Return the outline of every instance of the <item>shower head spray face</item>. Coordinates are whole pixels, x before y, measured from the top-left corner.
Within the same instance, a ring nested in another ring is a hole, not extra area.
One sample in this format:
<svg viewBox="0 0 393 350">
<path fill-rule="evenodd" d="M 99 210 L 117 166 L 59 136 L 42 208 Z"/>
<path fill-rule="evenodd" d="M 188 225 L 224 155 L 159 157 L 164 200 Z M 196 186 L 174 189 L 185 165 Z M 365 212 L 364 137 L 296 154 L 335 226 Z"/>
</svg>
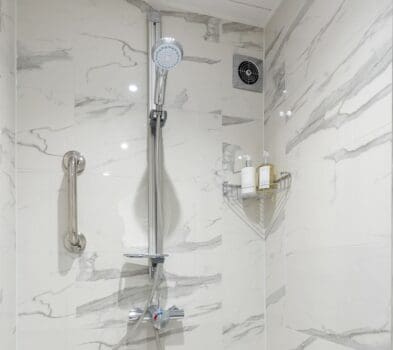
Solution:
<svg viewBox="0 0 393 350">
<path fill-rule="evenodd" d="M 163 70 L 167 71 L 173 68 L 181 62 L 183 55 L 183 49 L 180 43 L 178 43 L 174 38 L 166 37 L 156 42 L 152 50 L 152 56 L 153 60 L 157 67 Z"/>
<path fill-rule="evenodd" d="M 166 82 L 168 71 L 178 65 L 181 61 L 183 57 L 183 49 L 180 43 L 179 43 L 173 38 L 166 37 L 159 40 L 155 44 L 152 49 L 152 58 L 156 66 L 155 98 L 154 97 L 157 108 L 163 108 L 165 98 Z"/>
</svg>

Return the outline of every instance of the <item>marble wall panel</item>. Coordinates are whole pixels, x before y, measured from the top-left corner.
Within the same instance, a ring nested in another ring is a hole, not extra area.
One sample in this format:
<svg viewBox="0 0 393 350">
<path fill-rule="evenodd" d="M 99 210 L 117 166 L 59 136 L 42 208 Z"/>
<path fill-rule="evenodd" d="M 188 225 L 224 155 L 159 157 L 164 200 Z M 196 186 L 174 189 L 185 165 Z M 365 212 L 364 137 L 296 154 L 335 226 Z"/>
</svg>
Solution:
<svg viewBox="0 0 393 350">
<path fill-rule="evenodd" d="M 341 1 L 298 0 L 284 1 L 266 28 L 266 67 L 267 71 L 265 121 L 266 148 L 273 154 L 273 159 L 280 169 L 291 171 L 294 178 L 288 202 L 279 222 L 269 235 L 266 244 L 267 345 L 269 350 L 302 349 L 390 349 L 391 309 L 391 114 L 392 10 L 391 1 Z M 280 112 L 292 111 L 291 115 L 280 117 Z"/>
</svg>

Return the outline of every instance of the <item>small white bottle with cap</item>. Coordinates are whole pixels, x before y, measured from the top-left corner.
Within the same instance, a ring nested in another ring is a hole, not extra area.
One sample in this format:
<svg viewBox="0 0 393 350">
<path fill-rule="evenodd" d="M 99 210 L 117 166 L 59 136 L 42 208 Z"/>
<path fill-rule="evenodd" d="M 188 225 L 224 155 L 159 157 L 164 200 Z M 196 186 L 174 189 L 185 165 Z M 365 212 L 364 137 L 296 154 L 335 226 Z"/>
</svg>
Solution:
<svg viewBox="0 0 393 350">
<path fill-rule="evenodd" d="M 242 198 L 251 198 L 256 196 L 257 195 L 256 190 L 256 171 L 254 166 L 252 166 L 252 162 L 250 156 L 248 155 L 242 156 L 245 160 L 245 165 L 246 166 L 241 169 L 241 192 Z"/>
</svg>

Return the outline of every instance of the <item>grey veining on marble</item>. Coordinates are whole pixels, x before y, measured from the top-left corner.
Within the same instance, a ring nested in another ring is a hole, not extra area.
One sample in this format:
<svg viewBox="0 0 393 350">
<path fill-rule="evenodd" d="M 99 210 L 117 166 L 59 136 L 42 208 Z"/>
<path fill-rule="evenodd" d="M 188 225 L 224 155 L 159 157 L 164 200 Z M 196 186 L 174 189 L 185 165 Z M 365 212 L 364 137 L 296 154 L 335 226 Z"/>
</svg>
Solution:
<svg viewBox="0 0 393 350">
<path fill-rule="evenodd" d="M 250 41 L 246 42 L 245 41 L 241 41 L 241 42 L 236 43 L 236 47 L 244 49 L 252 49 L 261 50 L 263 49 L 263 45 L 260 44 L 255 42 Z"/>
<path fill-rule="evenodd" d="M 133 68 L 131 67 L 135 67 L 139 64 L 135 61 L 131 61 L 131 59 L 130 58 L 130 63 L 124 64 L 121 63 L 116 61 L 110 62 L 103 64 L 95 66 L 93 66 L 87 69 L 85 74 L 86 78 L 86 82 L 89 83 L 91 75 L 96 71 L 97 71 L 109 68 L 118 67 L 124 69 Z"/>
<path fill-rule="evenodd" d="M 315 81 L 313 81 L 307 86 L 306 86 L 304 90 L 299 96 L 292 104 L 291 106 L 291 110 L 294 114 L 295 113 L 301 109 L 307 102 L 307 97 L 308 95 L 312 90 L 315 85 Z M 286 121 L 287 121 L 293 117 L 290 116 L 286 116 Z"/>
<path fill-rule="evenodd" d="M 87 303 L 80 305 L 76 308 L 76 315 L 79 317 L 89 314 L 93 314 L 100 311 L 107 310 L 117 307 L 125 308 L 130 307 L 131 303 L 137 304 L 140 303 L 142 304 L 145 300 L 151 288 L 149 284 L 141 286 L 128 287 L 116 292 L 111 293 L 111 294 L 98 299 L 92 300 Z"/>
<path fill-rule="evenodd" d="M 251 3 L 239 0 L 227 0 L 230 2 L 238 4 L 256 9 L 261 9 L 265 11 L 270 12 L 272 11 L 272 9 L 264 6 L 262 6 L 255 4 L 251 4 Z"/>
<path fill-rule="evenodd" d="M 220 38 L 220 26 L 221 20 L 215 17 L 190 12 L 172 11 L 161 11 L 162 16 L 170 16 L 175 17 L 182 18 L 186 21 L 192 23 L 199 23 L 205 25 L 206 31 L 205 35 L 203 36 L 204 40 L 214 42 L 219 42 Z"/>
<path fill-rule="evenodd" d="M 258 27 L 244 24 L 235 22 L 227 22 L 222 24 L 222 29 L 223 33 L 232 33 L 241 32 L 239 33 L 246 32 L 254 32 L 263 34 L 263 28 Z"/>
<path fill-rule="evenodd" d="M 271 118 L 280 114 L 273 114 L 277 109 L 285 103 L 286 96 L 283 93 L 285 86 L 285 69 L 276 77 L 283 80 L 279 83 L 276 82 L 276 86 L 280 86 L 276 91 L 272 98 L 272 102 L 266 107 L 265 111 L 266 115 L 265 120 L 265 126 L 269 122 Z M 315 85 L 315 80 L 309 84 L 309 85 L 305 87 L 304 91 L 302 91 L 298 98 L 291 103 L 288 109 L 292 110 L 292 116 L 285 116 L 286 123 L 287 122 L 292 119 L 301 108 L 307 104 L 308 100 L 308 94 L 311 92 Z"/>
<path fill-rule="evenodd" d="M 234 341 L 242 341 L 243 338 L 251 333 L 260 334 L 264 331 L 265 327 L 264 318 L 265 320 L 264 314 L 257 314 L 259 315 L 254 315 L 241 322 L 237 323 L 233 323 L 223 327 L 223 334 L 230 337 Z"/>
<path fill-rule="evenodd" d="M 139 49 L 135 48 L 129 43 L 124 40 L 113 37 L 99 35 L 87 33 L 81 33 L 82 36 L 84 36 L 96 39 L 108 40 L 111 41 L 116 42 L 121 45 L 120 46 L 121 50 L 123 56 L 129 60 L 130 62 L 134 61 L 130 55 L 132 53 L 141 54 L 145 56 L 147 55 L 147 54 L 146 50 Z"/>
<path fill-rule="evenodd" d="M 110 113 L 114 115 L 119 116 L 125 115 L 129 112 L 134 108 L 135 104 L 134 102 L 130 102 L 126 100 L 122 100 L 118 98 L 111 98 L 92 96 L 77 96 L 75 99 L 75 109 L 77 121 L 85 121 L 91 119 L 106 117 Z"/>
<path fill-rule="evenodd" d="M 333 91 L 322 100 L 314 109 L 311 113 L 308 121 L 302 131 L 288 142 L 286 148 L 287 153 L 291 152 L 295 147 L 319 131 L 332 126 L 329 119 L 325 119 L 327 112 L 343 104 L 348 100 L 353 97 L 366 86 L 380 75 L 384 73 L 391 63 L 392 51 L 392 44 L 390 39 L 381 46 L 377 52 L 373 52 L 368 59 L 349 80 L 345 82 L 338 88 Z M 391 88 L 391 84 L 389 87 L 384 88 L 382 95 L 386 95 Z M 378 93 L 377 97 L 382 96 Z"/>
<path fill-rule="evenodd" d="M 200 242 L 186 241 L 176 244 L 176 246 L 172 247 L 168 247 L 166 251 L 170 253 L 172 252 L 176 253 L 185 252 L 189 252 L 210 249 L 214 249 L 222 245 L 222 235 L 218 235 L 218 236 L 212 238 L 211 240 L 205 241 Z"/>
<path fill-rule="evenodd" d="M 125 308 L 130 307 L 131 302 L 138 304 L 144 302 L 151 288 L 151 287 L 148 283 L 147 285 L 128 287 L 101 298 L 91 301 L 76 308 L 76 314 L 80 317 L 84 315 L 93 313 L 104 310 L 110 309 L 119 306 Z M 196 276 L 198 277 L 181 276 L 169 273 L 165 273 L 166 281 L 174 283 L 174 287 L 161 287 L 169 290 L 171 294 L 178 298 L 191 295 L 196 291 L 201 288 L 216 284 L 221 281 L 221 274 L 217 274 L 209 276 Z"/>
<path fill-rule="evenodd" d="M 80 346 L 92 344 L 95 344 L 99 346 L 98 348 L 101 350 L 105 349 L 105 348 L 114 350 L 127 349 L 131 346 L 136 345 L 147 344 L 155 341 L 155 335 L 150 335 L 146 337 L 142 338 L 136 339 L 135 335 L 130 325 L 130 331 L 117 343 L 109 343 L 101 341 L 93 341 L 79 344 Z M 192 325 L 190 326 L 186 326 L 175 328 L 170 329 L 160 332 L 160 337 L 163 339 L 179 334 L 182 334 L 196 330 L 198 327 L 198 325 Z"/>
<path fill-rule="evenodd" d="M 1 128 L 0 133 L 8 142 L 12 144 L 15 143 L 16 139 L 15 138 L 15 131 L 7 127 L 3 127 L 5 128 Z"/>
<path fill-rule="evenodd" d="M 129 43 L 124 40 L 113 37 L 106 36 L 102 36 L 88 33 L 83 33 L 80 35 L 90 38 L 100 40 L 106 40 L 114 43 L 119 45 L 119 60 L 107 62 L 99 65 L 95 65 L 88 68 L 85 74 L 86 76 L 86 82 L 89 82 L 92 74 L 98 70 L 109 69 L 107 68 L 118 67 L 124 69 L 132 68 L 139 65 L 139 55 L 146 56 L 147 52 L 141 49 L 135 48 Z"/>
<path fill-rule="evenodd" d="M 363 344 L 359 337 L 364 336 L 383 334 L 390 334 L 389 330 L 385 327 L 378 329 L 371 329 L 367 328 L 350 330 L 345 332 L 339 333 L 333 331 L 327 330 L 310 329 L 304 330 L 299 330 L 299 332 L 315 337 L 326 340 L 330 341 L 330 342 L 348 347 L 349 349 L 360 350 L 389 350 L 390 346 L 388 345 L 380 345 L 368 344 L 366 340 Z"/>
<path fill-rule="evenodd" d="M 17 338 L 16 333 L 16 305 L 17 285 L 16 280 L 17 266 L 16 261 L 17 257 L 16 250 L 17 239 L 16 234 L 16 179 L 15 174 L 16 156 L 15 145 L 16 139 L 15 135 L 16 119 L 16 96 L 15 92 L 16 82 L 16 73 L 15 69 L 16 59 L 15 41 L 16 35 L 16 6 L 14 0 L 0 0 L 0 7 L 0 210 L 0 310 L 0 349 L 16 349 Z"/>
<path fill-rule="evenodd" d="M 269 308 L 269 306 L 276 304 L 286 295 L 286 286 L 282 286 L 277 290 L 270 294 L 266 299 L 266 308 Z"/>
<path fill-rule="evenodd" d="M 370 40 L 382 30 L 383 30 L 384 26 L 388 25 L 391 21 L 393 10 L 391 2 L 387 7 L 382 9 L 380 14 L 367 26 L 366 25 L 364 31 L 355 43 L 353 48 L 339 63 L 336 67 L 330 74 L 321 84 L 320 89 L 322 89 L 330 83 L 332 78 L 333 78 L 342 65 L 347 64 L 353 57 L 356 53 L 360 51 L 365 43 Z"/>
<path fill-rule="evenodd" d="M 207 41 L 216 42 L 220 42 L 220 26 L 223 33 L 248 32 L 256 32 L 263 33 L 263 29 L 260 27 L 245 24 L 237 22 L 226 22 L 221 24 L 222 20 L 216 17 L 198 13 L 185 11 L 161 10 L 160 12 L 162 16 L 171 16 L 181 18 L 188 22 L 204 24 L 206 27 L 206 33 L 203 38 Z M 137 7 L 143 12 L 147 13 L 156 10 L 150 5 L 142 0 L 127 0 L 127 2 Z M 255 4 L 250 4 L 242 1 L 228 0 L 230 2 L 243 6 L 261 10 L 269 12 L 273 9 Z M 261 49 L 261 46 L 253 42 L 245 43 L 239 44 L 242 48 L 257 48 Z"/>
<path fill-rule="evenodd" d="M 206 64 L 213 65 L 217 64 L 221 62 L 221 59 L 213 59 L 205 57 L 193 56 L 184 56 L 183 59 L 184 61 L 188 61 L 190 62 Z"/>
<path fill-rule="evenodd" d="M 266 57 L 270 56 L 270 54 L 273 49 L 279 41 L 282 34 L 284 30 L 283 26 L 275 35 L 274 39 L 270 42 L 270 44 L 266 47 L 265 56 Z"/>
<path fill-rule="evenodd" d="M 88 118 L 95 119 L 100 117 L 104 117 L 108 115 L 108 112 L 113 112 L 118 116 L 122 116 L 127 114 L 132 110 L 135 105 L 135 103 L 125 103 L 116 101 L 115 104 L 114 104 L 108 106 L 104 106 L 88 110 L 81 113 L 77 113 L 81 116 L 81 119 L 90 119 Z"/>
<path fill-rule="evenodd" d="M 49 147 L 48 143 L 47 134 L 51 134 L 60 133 L 72 127 L 72 125 L 58 128 L 46 127 L 41 127 L 30 129 L 24 132 L 19 132 L 17 139 L 18 139 L 17 144 L 20 146 L 34 149 L 45 155 L 57 157 L 61 157 L 63 155 L 54 153 L 48 151 Z"/>
<path fill-rule="evenodd" d="M 254 119 L 250 118 L 237 117 L 237 116 L 222 115 L 222 125 L 225 126 L 237 125 L 242 124 L 246 124 L 255 121 Z"/>
<path fill-rule="evenodd" d="M 18 52 L 17 69 L 21 71 L 21 70 L 25 70 L 42 69 L 42 66 L 47 63 L 59 61 L 67 61 L 71 60 L 70 49 L 58 49 L 53 51 L 45 52 L 31 52 L 25 48 L 19 45 Z"/>
<path fill-rule="evenodd" d="M 142 325 L 136 335 L 127 323 L 127 315 L 131 307 L 143 307 L 151 288 L 146 262 L 125 260 L 121 253 L 146 248 L 147 207 L 146 202 L 146 117 L 147 81 L 146 16 L 155 9 L 142 0 L 100 1 L 84 1 L 75 6 L 66 1 L 19 0 L 20 47 L 28 49 L 21 61 L 18 91 L 18 182 L 22 189 L 18 194 L 20 229 L 24 239 L 18 243 L 18 253 L 30 263 L 20 265 L 18 307 L 19 341 L 33 348 L 71 350 L 78 349 L 153 349 L 155 340 L 151 325 Z M 167 96 L 169 123 L 164 130 L 165 178 L 169 185 L 171 214 L 175 223 L 165 238 L 165 251 L 170 253 L 165 265 L 165 277 L 160 287 L 162 307 L 176 305 L 185 309 L 186 319 L 168 325 L 161 335 L 166 348 L 189 348 L 224 349 L 224 337 L 239 350 L 249 349 L 249 343 L 264 345 L 264 279 L 252 279 L 253 288 L 248 291 L 247 298 L 230 298 L 221 291 L 237 289 L 240 274 L 245 284 L 264 269 L 263 243 L 245 224 L 229 211 L 230 222 L 224 216 L 225 206 L 222 196 L 222 144 L 229 129 L 237 134 L 236 127 L 256 130 L 263 125 L 255 117 L 262 109 L 262 96 L 246 95 L 247 109 L 239 112 L 243 99 L 241 92 L 217 77 L 226 75 L 232 52 L 239 51 L 245 54 L 261 55 L 262 30 L 235 24 L 222 25 L 234 20 L 179 10 L 162 11 L 163 34 L 190 40 L 184 43 L 185 53 L 184 62 L 169 77 Z M 82 256 L 73 257 L 63 252 L 62 236 L 67 216 L 65 208 L 66 188 L 61 167 L 61 157 L 66 149 L 79 149 L 87 158 L 86 172 L 78 178 L 78 204 L 81 226 L 88 237 L 88 248 Z M 228 251 L 238 254 L 241 265 L 223 264 Z M 233 221 L 240 235 L 237 241 L 229 239 Z M 231 310 L 242 307 L 240 322 L 234 320 Z M 222 330 L 224 323 L 235 327 L 224 336 Z M 250 142 L 253 137 L 261 145 L 260 133 L 243 141 Z M 221 111 L 225 111 L 224 124 L 231 124 L 231 128 L 223 128 Z M 135 92 L 128 91 L 132 82 L 140 88 Z M 203 78 L 210 80 L 208 85 L 202 83 Z"/>
<path fill-rule="evenodd" d="M 136 7 L 141 11 L 144 13 L 149 13 L 147 12 L 155 11 L 155 9 L 145 1 L 143 0 L 124 0 L 128 3 L 135 6 Z"/>
<path fill-rule="evenodd" d="M 276 109 L 282 103 L 285 98 L 284 92 L 286 89 L 286 74 L 285 63 L 283 62 L 280 66 L 273 70 L 272 71 L 272 82 L 273 86 L 272 88 L 274 92 L 272 95 L 268 104 L 265 108 L 265 115 L 266 113 L 265 121 L 265 125 L 269 121 L 272 116 L 272 111 Z"/>
<path fill-rule="evenodd" d="M 315 0 L 305 0 L 302 6 L 299 8 L 298 12 L 289 25 L 278 47 L 275 51 L 269 65 L 268 69 L 272 69 L 275 66 L 278 59 L 281 56 L 286 44 L 297 27 L 302 21 L 311 7 L 314 5 Z M 278 45 L 278 40 L 277 43 Z"/>
<path fill-rule="evenodd" d="M 176 95 L 174 100 L 172 104 L 172 107 L 180 109 L 182 109 L 189 99 L 189 96 L 186 88 L 185 88 L 179 92 L 180 93 Z"/>
<path fill-rule="evenodd" d="M 323 37 L 328 30 L 328 29 L 332 27 L 334 21 L 338 20 L 343 11 L 344 7 L 347 3 L 348 0 L 342 0 L 340 4 L 336 8 L 330 18 L 328 16 L 326 23 L 316 34 L 305 50 L 301 54 L 300 58 L 306 62 L 307 62 L 307 69 L 313 53 L 318 47 Z"/>
<path fill-rule="evenodd" d="M 196 307 L 193 313 L 188 316 L 189 318 L 193 318 L 208 314 L 215 312 L 221 309 L 222 309 L 222 302 L 219 302 L 211 304 L 198 306 Z"/>
<path fill-rule="evenodd" d="M 217 273 L 212 275 L 204 276 L 182 276 L 167 272 L 166 275 L 168 281 L 170 281 L 175 282 L 176 286 L 176 288 L 185 287 L 185 288 L 192 287 L 199 288 L 197 287 L 206 286 L 212 284 L 216 284 L 220 282 L 222 278 L 222 274 L 221 273 Z"/>
<path fill-rule="evenodd" d="M 92 281 L 107 280 L 123 278 L 131 278 L 137 276 L 147 276 L 148 272 L 148 267 L 141 267 L 137 269 L 129 269 L 125 270 L 113 269 L 115 268 L 110 269 L 96 270 L 95 263 L 98 256 L 96 252 L 88 256 L 84 255 L 79 259 L 79 273 L 77 277 L 77 281 Z"/>
<path fill-rule="evenodd" d="M 180 10 L 186 12 L 195 12 L 211 16 L 215 16 L 226 20 L 239 22 L 262 27 L 266 26 L 273 13 L 279 6 L 282 0 L 216 0 L 212 1 L 208 0 L 178 0 L 174 1 L 160 0 L 146 0 L 146 2 L 160 11 L 164 11 L 166 10 L 173 11 Z M 129 3 L 134 4 L 139 7 L 141 11 L 149 12 L 149 10 L 144 2 L 140 0 L 130 0 Z"/>
<path fill-rule="evenodd" d="M 291 190 L 284 212 L 273 232 L 266 232 L 266 290 L 267 348 L 275 350 L 287 349 L 292 350 L 316 349 L 391 350 L 390 318 L 391 296 L 390 286 L 391 238 L 391 182 L 391 127 L 392 2 L 387 0 L 371 3 L 365 0 L 336 0 L 332 1 L 306 0 L 292 1 L 288 0 L 283 2 L 265 29 L 266 37 L 267 86 L 265 90 L 265 147 L 273 152 L 272 162 L 282 169 L 288 169 L 293 175 Z M 292 110 L 292 116 L 280 117 L 279 112 Z M 288 94 L 282 93 L 283 85 Z"/>
<path fill-rule="evenodd" d="M 309 345 L 313 344 L 318 338 L 314 336 L 311 336 L 304 341 L 295 348 L 291 349 L 292 350 L 302 350 L 306 349 Z"/>
<path fill-rule="evenodd" d="M 38 316 L 51 319 L 55 319 L 68 318 L 72 317 L 75 313 L 59 314 L 54 310 L 54 305 L 49 301 L 52 297 L 57 296 L 61 296 L 75 284 L 71 284 L 66 286 L 59 290 L 53 291 L 55 290 L 48 290 L 41 293 L 32 297 L 31 303 L 33 307 L 33 310 L 29 309 L 29 311 L 22 311 L 18 313 L 18 317 L 25 317 Z"/>
<path fill-rule="evenodd" d="M 349 159 L 357 157 L 363 154 L 373 148 L 386 143 L 392 141 L 392 132 L 388 132 L 375 138 L 368 142 L 354 149 L 349 150 L 345 148 L 343 148 L 325 157 L 327 159 L 332 160 L 336 163 Z"/>
<path fill-rule="evenodd" d="M 34 149 L 43 154 L 47 156 L 62 157 L 62 155 L 60 154 L 53 153 L 49 151 L 49 146 L 46 138 L 41 135 L 41 130 L 49 130 L 45 127 L 43 128 L 37 128 L 29 130 L 25 135 L 19 135 L 17 144 L 20 146 Z"/>
</svg>

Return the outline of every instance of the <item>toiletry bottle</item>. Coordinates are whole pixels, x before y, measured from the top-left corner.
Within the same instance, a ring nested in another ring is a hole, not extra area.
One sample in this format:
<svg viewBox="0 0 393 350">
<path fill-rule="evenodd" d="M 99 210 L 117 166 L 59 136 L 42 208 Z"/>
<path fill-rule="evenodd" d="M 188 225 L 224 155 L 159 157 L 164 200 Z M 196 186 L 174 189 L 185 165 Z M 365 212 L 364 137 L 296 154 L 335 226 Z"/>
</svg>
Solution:
<svg viewBox="0 0 393 350">
<path fill-rule="evenodd" d="M 245 167 L 242 168 L 241 173 L 241 192 L 242 198 L 248 198 L 255 197 L 256 195 L 256 176 L 255 167 L 252 166 L 252 162 L 250 156 L 246 155 L 244 156 L 245 160 Z"/>
<path fill-rule="evenodd" d="M 258 167 L 257 172 L 258 184 L 257 188 L 261 191 L 273 188 L 275 187 L 274 180 L 275 180 L 274 167 L 273 165 L 268 162 L 269 154 L 267 151 L 264 151 L 263 156 L 263 163 L 262 165 Z"/>
</svg>

